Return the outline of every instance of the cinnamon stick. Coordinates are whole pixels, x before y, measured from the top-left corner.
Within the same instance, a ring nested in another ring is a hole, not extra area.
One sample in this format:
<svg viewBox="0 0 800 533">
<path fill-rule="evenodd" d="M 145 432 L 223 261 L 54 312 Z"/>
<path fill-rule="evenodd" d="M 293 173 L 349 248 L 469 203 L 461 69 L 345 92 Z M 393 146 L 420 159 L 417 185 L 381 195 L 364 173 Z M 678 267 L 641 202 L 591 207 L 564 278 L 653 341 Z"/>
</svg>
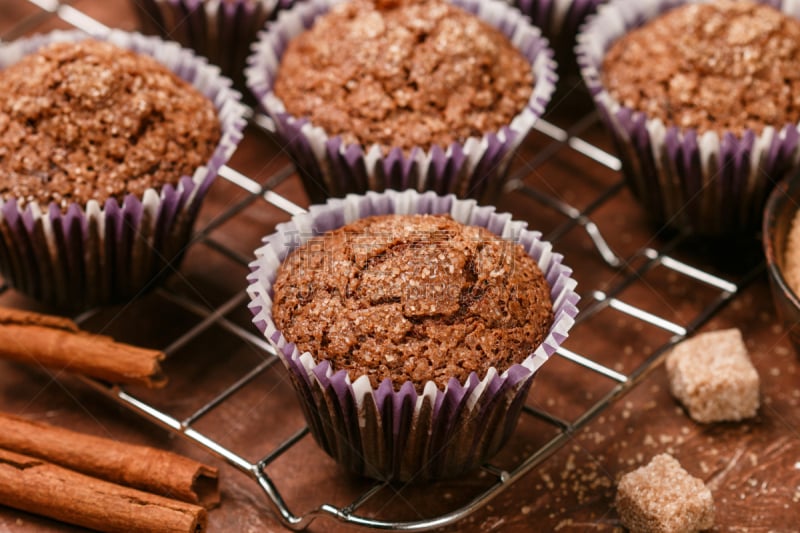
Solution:
<svg viewBox="0 0 800 533">
<path fill-rule="evenodd" d="M 0 310 L 0 358 L 30 364 L 39 364 L 45 367 L 74 372 L 113 383 L 143 385 L 149 387 L 164 387 L 167 378 L 162 374 L 159 362 L 165 358 L 163 352 L 116 342 L 107 336 L 93 334 L 80 330 L 76 324 L 68 319 L 5 308 Z"/>
<path fill-rule="evenodd" d="M 6 414 L 0 413 L 0 448 L 42 459 L 61 466 L 115 483 L 122 484 L 171 498 L 202 505 L 209 508 L 218 504 L 220 499 L 217 478 L 217 469 L 179 455 L 145 446 L 139 446 L 76 432 Z"/>
<path fill-rule="evenodd" d="M 58 316 L 0 307 L 0 324 L 34 325 L 38 326 L 55 328 L 73 332 L 78 332 L 80 329 L 75 322 L 67 318 Z"/>
<path fill-rule="evenodd" d="M 206 512 L 204 508 L 111 483 L 78 473 L 42 460 L 0 449 L 0 504 L 56 519 L 65 522 L 101 531 L 135 533 L 158 532 L 201 532 L 206 530 Z"/>
</svg>

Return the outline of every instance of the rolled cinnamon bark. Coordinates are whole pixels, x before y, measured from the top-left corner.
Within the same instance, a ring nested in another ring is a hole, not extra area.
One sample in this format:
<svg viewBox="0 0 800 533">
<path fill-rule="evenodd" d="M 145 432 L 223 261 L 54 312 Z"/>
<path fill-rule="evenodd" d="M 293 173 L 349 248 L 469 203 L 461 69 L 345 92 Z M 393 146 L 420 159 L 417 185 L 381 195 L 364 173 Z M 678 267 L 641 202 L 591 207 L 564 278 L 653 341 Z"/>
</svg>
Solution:
<svg viewBox="0 0 800 533">
<path fill-rule="evenodd" d="M 80 329 L 75 322 L 67 318 L 54 315 L 49 315 L 27 311 L 0 307 L 0 324 L 9 324 L 39 326 L 65 330 L 65 331 L 78 332 Z"/>
<path fill-rule="evenodd" d="M 116 342 L 109 337 L 91 334 L 80 330 L 74 322 L 64 318 L 4 308 L 0 310 L 0 357 L 28 364 L 39 364 L 48 368 L 78 373 L 113 383 L 143 385 L 151 388 L 164 386 L 167 378 L 162 374 L 159 362 L 165 358 L 163 352 Z"/>
<path fill-rule="evenodd" d="M 51 463 L 95 477 L 209 508 L 218 504 L 220 499 L 217 477 L 217 469 L 176 454 L 144 446 L 138 446 L 75 432 L 42 423 L 27 420 L 0 412 L 0 448 L 22 454 L 43 459 Z"/>
<path fill-rule="evenodd" d="M 134 533 L 165 532 L 201 532 L 206 530 L 206 510 L 201 507 L 111 483 L 78 473 L 42 460 L 0 449 L 0 504 L 81 526 L 101 531 Z"/>
</svg>

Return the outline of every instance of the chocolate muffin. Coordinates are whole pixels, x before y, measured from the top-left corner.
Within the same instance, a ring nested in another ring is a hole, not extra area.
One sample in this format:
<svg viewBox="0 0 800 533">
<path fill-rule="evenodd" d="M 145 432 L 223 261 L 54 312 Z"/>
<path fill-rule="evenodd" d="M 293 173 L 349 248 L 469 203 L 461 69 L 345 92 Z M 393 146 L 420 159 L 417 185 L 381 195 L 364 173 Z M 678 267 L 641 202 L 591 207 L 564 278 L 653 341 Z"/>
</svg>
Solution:
<svg viewBox="0 0 800 533">
<path fill-rule="evenodd" d="M 139 55 L 105 42 L 87 40 L 80 42 L 59 42 L 44 47 L 0 72 L 0 196 L 23 203 L 36 202 L 44 206 L 55 202 L 63 212 L 72 203 L 85 204 L 92 199 L 102 204 L 111 197 L 121 203 L 127 194 L 141 196 L 148 188 L 159 189 L 167 184 L 176 185 L 181 176 L 190 175 L 210 158 L 220 139 L 220 124 L 213 102 L 151 57 Z"/>
<path fill-rule="evenodd" d="M 330 361 L 333 371 L 345 369 L 353 380 L 366 374 L 374 388 L 388 378 L 395 389 L 411 381 L 419 393 L 429 380 L 444 388 L 452 377 L 464 384 L 473 371 L 482 379 L 492 366 L 500 373 L 521 362 L 542 342 L 554 320 L 548 286 L 535 261 L 518 245 L 499 238 L 484 228 L 459 224 L 446 215 L 389 215 L 366 218 L 311 240 L 291 254 L 282 265 L 275 283 L 273 316 L 278 329 L 301 350 Z"/>
<path fill-rule="evenodd" d="M 490 200 L 502 187 L 511 158 L 552 95 L 556 79 L 552 54 L 540 33 L 519 11 L 498 0 L 350 0 L 309 0 L 282 12 L 257 41 L 246 72 L 249 87 L 272 119 L 298 169 L 313 203 L 329 197 L 375 190 L 415 188 Z"/>
<path fill-rule="evenodd" d="M 409 150 L 417 145 L 428 151 L 434 143 L 442 147 L 501 128 L 521 112 L 530 98 L 534 82 L 530 64 L 501 32 L 475 16 L 444 0 L 349 0 L 334 7 L 315 21 L 313 27 L 291 40 L 282 58 L 274 89 L 290 114 L 308 119 L 331 136 L 341 135 L 345 142 L 371 146 L 376 143 L 385 152 L 394 146 Z"/>
<path fill-rule="evenodd" d="M 646 113 L 648 117 L 662 120 L 665 124 L 694 129 L 701 133 L 712 130 L 721 135 L 729 131 L 740 137 L 748 129 L 760 134 L 769 125 L 797 124 L 800 119 L 800 22 L 771 6 L 748 1 L 718 0 L 712 3 L 682 5 L 628 33 L 613 44 L 606 54 L 602 69 L 602 82 L 612 96 L 624 106 Z"/>
<path fill-rule="evenodd" d="M 248 279 L 253 319 L 286 367 L 314 439 L 328 454 L 349 471 L 380 479 L 419 481 L 456 477 L 478 467 L 501 448 L 513 431 L 536 373 L 565 338 L 574 320 L 578 298 L 570 270 L 537 232 L 527 230 L 524 223 L 469 200 L 409 190 L 355 195 L 330 200 L 278 226 L 257 251 Z"/>
<path fill-rule="evenodd" d="M 760 225 L 764 203 L 774 184 L 797 170 L 800 159 L 800 99 L 797 95 L 800 88 L 800 5 L 784 2 L 778 10 L 769 0 L 714 0 L 706 3 L 693 0 L 644 0 L 640 2 L 613 1 L 599 7 L 598 14 L 583 27 L 577 50 L 583 77 L 615 142 L 627 183 L 660 230 L 664 226 L 704 237 L 740 239 L 744 235 L 753 235 Z"/>
<path fill-rule="evenodd" d="M 111 29 L 105 36 L 91 38 L 84 33 L 58 31 L 6 43 L 0 49 L 0 274 L 10 286 L 42 302 L 72 311 L 125 301 L 149 289 L 177 267 L 186 248 L 198 210 L 219 169 L 232 154 L 242 134 L 244 108 L 218 69 L 177 44 Z"/>
</svg>

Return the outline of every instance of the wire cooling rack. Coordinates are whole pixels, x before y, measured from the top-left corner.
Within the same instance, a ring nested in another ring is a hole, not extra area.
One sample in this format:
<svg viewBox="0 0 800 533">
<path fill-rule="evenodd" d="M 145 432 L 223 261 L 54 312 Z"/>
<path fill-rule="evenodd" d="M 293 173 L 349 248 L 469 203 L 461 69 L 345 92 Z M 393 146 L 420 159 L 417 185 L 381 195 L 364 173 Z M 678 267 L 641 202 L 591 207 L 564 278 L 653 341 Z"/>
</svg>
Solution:
<svg viewBox="0 0 800 533">
<path fill-rule="evenodd" d="M 452 524 L 482 507 L 562 447 L 578 431 L 644 379 L 672 346 L 693 333 L 742 291 L 743 287 L 762 272 L 758 265 L 733 281 L 696 267 L 672 254 L 683 242 L 681 235 L 656 247 L 644 246 L 628 258 L 619 257 L 608 243 L 603 231 L 593 220 L 593 215 L 622 193 L 624 187 L 621 179 L 600 191 L 588 205 L 580 209 L 526 182 L 526 177 L 564 150 L 586 159 L 597 169 L 618 172 L 622 164 L 616 157 L 583 139 L 580 135 L 598 122 L 593 112 L 563 127 L 540 119 L 534 129 L 548 141 L 524 167 L 511 176 L 507 192 L 556 212 L 560 222 L 545 238 L 555 244 L 572 230 L 584 232 L 599 263 L 612 274 L 613 283 L 604 289 L 583 290 L 582 308 L 570 339 L 590 338 L 601 334 L 590 325 L 594 317 L 611 310 L 636 323 L 664 332 L 666 340 L 625 372 L 589 353 L 560 348 L 555 357 L 609 385 L 593 404 L 579 408 L 577 414 L 566 417 L 536 404 L 525 405 L 521 425 L 528 419 L 550 426 L 553 436 L 510 464 L 485 464 L 478 475 L 489 480 L 468 499 L 435 516 L 406 520 L 362 510 L 389 485 L 377 481 L 344 506 L 325 503 L 298 515 L 282 492 L 282 480 L 268 475 L 267 470 L 309 434 L 305 427 L 265 451 L 257 461 L 246 459 L 243 453 L 225 446 L 197 428 L 199 422 L 222 407 L 257 378 L 270 370 L 278 360 L 272 347 L 251 328 L 241 326 L 228 315 L 246 306 L 247 297 L 243 290 L 231 295 L 220 304 L 212 307 L 165 288 L 158 289 L 159 296 L 195 318 L 192 326 L 162 349 L 170 356 L 214 327 L 263 351 L 266 355 L 221 390 L 216 391 L 188 416 L 175 416 L 125 389 L 90 380 L 82 380 L 96 391 L 229 463 L 259 486 L 279 521 L 289 529 L 300 530 L 321 516 L 368 528 L 422 531 Z M 291 215 L 304 210 L 273 190 L 294 173 L 289 165 L 275 172 L 264 185 L 231 167 L 223 167 L 219 176 L 248 193 L 245 198 L 197 231 L 193 243 L 210 247 L 238 267 L 246 267 L 250 258 L 212 238 L 213 230 L 242 213 L 250 205 L 263 201 Z M 626 302 L 625 292 L 655 270 L 663 270 L 706 288 L 707 296 L 699 311 L 680 323 Z M 77 28 L 97 35 L 108 28 L 67 2 L 52 0 L 27 0 L 38 9 L 3 35 L 9 41 L 56 18 Z M 264 129 L 269 121 L 254 113 L 250 123 Z M 92 311 L 76 318 L 81 323 L 91 318 Z"/>
</svg>

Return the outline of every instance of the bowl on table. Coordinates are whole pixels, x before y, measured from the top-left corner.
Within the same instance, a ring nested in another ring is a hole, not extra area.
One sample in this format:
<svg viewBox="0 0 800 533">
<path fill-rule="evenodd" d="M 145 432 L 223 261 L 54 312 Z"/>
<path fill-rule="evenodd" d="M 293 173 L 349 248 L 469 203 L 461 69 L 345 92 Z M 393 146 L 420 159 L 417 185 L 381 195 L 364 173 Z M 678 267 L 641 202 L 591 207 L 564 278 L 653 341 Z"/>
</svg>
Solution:
<svg viewBox="0 0 800 533">
<path fill-rule="evenodd" d="M 800 280 L 800 271 L 795 267 L 800 261 L 800 220 L 800 176 L 795 176 L 779 183 L 773 190 L 768 199 L 764 212 L 762 238 L 769 279 L 776 310 L 786 329 L 796 353 L 800 354 L 800 299 L 796 280 Z"/>
</svg>

